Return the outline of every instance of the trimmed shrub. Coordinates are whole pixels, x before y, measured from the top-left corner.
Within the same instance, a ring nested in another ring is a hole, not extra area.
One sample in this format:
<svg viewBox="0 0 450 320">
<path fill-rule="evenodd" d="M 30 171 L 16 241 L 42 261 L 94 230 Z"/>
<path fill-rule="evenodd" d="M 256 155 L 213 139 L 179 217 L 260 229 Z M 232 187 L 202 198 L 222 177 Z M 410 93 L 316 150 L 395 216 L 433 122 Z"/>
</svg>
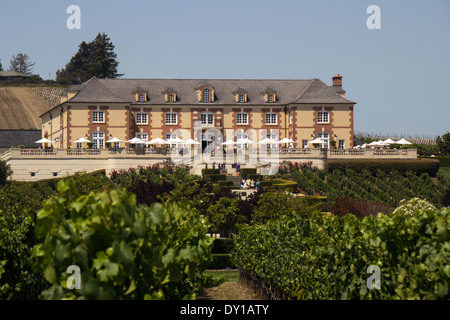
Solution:
<svg viewBox="0 0 450 320">
<path fill-rule="evenodd" d="M 443 156 L 429 157 L 419 156 L 419 158 L 428 159 L 435 159 L 439 160 L 440 164 L 440 167 L 450 167 L 450 157 L 441 157 Z"/>
<path fill-rule="evenodd" d="M 209 169 L 203 169 L 201 170 L 202 174 L 202 178 L 203 177 L 205 178 L 206 175 L 215 174 L 220 174 L 220 169 L 211 169 L 207 168 Z"/>
<path fill-rule="evenodd" d="M 218 180 L 218 185 L 222 187 L 225 186 L 233 186 L 233 181 L 224 180 L 220 180 L 219 182 Z"/>
<path fill-rule="evenodd" d="M 366 170 L 372 174 L 376 174 L 378 169 L 385 172 L 389 172 L 395 170 L 404 175 L 407 171 L 411 171 L 418 175 L 425 173 L 435 177 L 440 165 L 439 160 L 433 159 L 425 159 L 421 158 L 416 160 L 343 160 L 328 160 L 325 166 L 328 172 L 332 172 L 335 170 L 340 170 L 344 172 L 349 169 L 351 169 L 358 173 L 361 173 Z"/>
<path fill-rule="evenodd" d="M 297 191 L 298 183 L 295 181 L 290 180 L 274 179 L 273 182 L 275 188 L 288 191 L 295 193 Z"/>
<path fill-rule="evenodd" d="M 210 180 L 213 183 L 217 183 L 215 182 L 226 180 L 226 175 L 224 174 L 209 174 L 205 175 L 205 178 Z"/>
<path fill-rule="evenodd" d="M 255 168 L 241 168 L 240 170 L 240 174 L 241 178 L 246 179 L 248 178 L 248 175 L 252 174 L 256 175 L 257 173 L 257 169 Z"/>
<path fill-rule="evenodd" d="M 252 180 L 257 181 L 259 179 L 261 181 L 263 180 L 263 176 L 259 174 L 248 174 L 248 178 Z"/>
</svg>

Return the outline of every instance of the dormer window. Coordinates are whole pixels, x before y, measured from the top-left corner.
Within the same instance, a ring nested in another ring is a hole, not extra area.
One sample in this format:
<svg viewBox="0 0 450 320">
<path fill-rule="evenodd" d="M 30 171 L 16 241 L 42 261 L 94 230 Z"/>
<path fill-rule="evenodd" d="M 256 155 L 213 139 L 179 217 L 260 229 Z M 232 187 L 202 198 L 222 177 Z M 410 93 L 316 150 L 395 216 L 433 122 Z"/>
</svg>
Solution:
<svg viewBox="0 0 450 320">
<path fill-rule="evenodd" d="M 214 88 L 210 85 L 204 81 L 202 81 L 202 83 L 196 88 L 195 89 L 197 90 L 198 98 L 199 102 L 203 102 L 207 103 L 214 102 Z"/>
<path fill-rule="evenodd" d="M 247 92 L 247 91 L 241 88 L 239 88 L 232 93 L 235 95 L 235 99 L 236 103 L 246 103 L 248 101 Z"/>
<path fill-rule="evenodd" d="M 211 102 L 211 93 L 209 88 L 205 88 L 204 90 L 203 88 L 202 97 L 202 102 Z"/>
<path fill-rule="evenodd" d="M 177 95 L 176 91 L 171 88 L 167 88 L 164 92 L 162 92 L 164 96 L 165 102 L 172 103 L 177 101 Z"/>
<path fill-rule="evenodd" d="M 137 87 L 132 93 L 136 94 L 135 95 L 135 101 L 138 102 L 143 103 L 141 102 L 146 102 L 149 100 L 148 97 L 148 91 L 144 89 L 141 87 Z"/>
<path fill-rule="evenodd" d="M 265 101 L 267 103 L 273 103 L 277 101 L 277 99 L 276 92 L 272 89 L 269 87 L 263 92 Z"/>
</svg>

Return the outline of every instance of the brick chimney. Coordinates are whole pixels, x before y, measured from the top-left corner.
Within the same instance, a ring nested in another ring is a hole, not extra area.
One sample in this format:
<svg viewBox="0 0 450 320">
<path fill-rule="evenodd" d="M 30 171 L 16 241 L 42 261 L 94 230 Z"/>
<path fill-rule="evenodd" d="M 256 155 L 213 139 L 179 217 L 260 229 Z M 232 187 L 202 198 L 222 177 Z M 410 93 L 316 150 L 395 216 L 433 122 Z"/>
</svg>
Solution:
<svg viewBox="0 0 450 320">
<path fill-rule="evenodd" d="M 333 78 L 332 76 L 332 86 L 335 86 L 342 87 L 342 76 L 338 74 L 335 74 Z"/>
</svg>

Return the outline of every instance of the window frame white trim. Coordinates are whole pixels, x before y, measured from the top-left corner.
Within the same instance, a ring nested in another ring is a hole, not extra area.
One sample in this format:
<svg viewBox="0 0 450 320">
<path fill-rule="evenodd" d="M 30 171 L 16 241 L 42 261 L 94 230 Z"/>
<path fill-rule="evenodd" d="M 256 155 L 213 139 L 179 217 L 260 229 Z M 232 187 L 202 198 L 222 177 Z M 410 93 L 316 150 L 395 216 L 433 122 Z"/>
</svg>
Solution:
<svg viewBox="0 0 450 320">
<path fill-rule="evenodd" d="M 92 123 L 105 123 L 105 114 L 104 110 L 93 110 L 92 113 Z M 101 114 L 101 118 L 100 116 Z"/>
<path fill-rule="evenodd" d="M 248 125 L 249 123 L 249 114 L 246 112 L 237 112 L 236 115 L 236 125 Z M 245 115 L 245 120 L 246 118 L 245 124 L 242 120 L 244 115 Z M 242 117 L 241 118 L 241 119 L 238 118 Z M 241 121 L 239 121 L 240 119 Z"/>
<path fill-rule="evenodd" d="M 137 125 L 147 125 L 148 123 L 148 112 L 139 111 L 141 112 L 136 112 L 136 115 L 135 120 Z M 142 121 L 142 115 L 144 115 L 145 113 L 145 120 L 147 121 L 143 122 Z M 141 121 L 139 121 L 139 117 L 141 117 Z"/>
<path fill-rule="evenodd" d="M 166 114 L 164 115 L 165 119 L 165 124 L 168 125 L 177 125 L 178 123 L 178 114 L 177 112 L 169 111 L 164 113 Z M 173 115 L 175 115 L 175 122 L 173 122 Z M 170 114 L 170 120 L 168 123 L 168 117 Z"/>
<path fill-rule="evenodd" d="M 317 123 L 324 124 L 328 124 L 330 119 L 330 115 L 329 111 L 317 111 Z M 325 114 L 326 116 L 326 121 L 325 118 Z"/>
<path fill-rule="evenodd" d="M 278 125 L 278 116 L 277 112 L 266 112 L 265 115 L 265 124 L 268 125 Z M 275 122 L 273 122 L 273 116 L 275 116 Z M 268 123 L 268 116 L 270 121 Z"/>
</svg>

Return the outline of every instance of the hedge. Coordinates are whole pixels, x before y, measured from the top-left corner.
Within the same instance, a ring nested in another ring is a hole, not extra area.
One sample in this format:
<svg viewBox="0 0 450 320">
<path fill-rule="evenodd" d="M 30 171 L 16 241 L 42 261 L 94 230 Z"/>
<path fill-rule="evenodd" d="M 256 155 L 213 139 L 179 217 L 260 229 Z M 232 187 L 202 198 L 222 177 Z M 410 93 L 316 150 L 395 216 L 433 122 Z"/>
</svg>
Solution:
<svg viewBox="0 0 450 320">
<path fill-rule="evenodd" d="M 419 175 L 423 173 L 426 173 L 434 177 L 439 169 L 440 164 L 438 159 L 426 159 L 420 158 L 416 160 L 371 160 L 373 159 L 365 160 L 328 160 L 325 166 L 326 171 L 331 172 L 335 170 L 340 170 L 345 172 L 347 169 L 351 169 L 361 174 L 364 170 L 368 170 L 371 174 L 376 174 L 377 170 L 388 172 L 395 170 L 403 174 L 409 171 L 411 171 Z"/>
<path fill-rule="evenodd" d="M 218 180 L 218 185 L 222 187 L 225 186 L 233 186 L 233 181 L 225 180 L 220 180 L 219 182 Z"/>
<path fill-rule="evenodd" d="M 257 173 L 257 169 L 255 168 L 241 168 L 240 170 L 240 174 L 241 178 L 246 179 L 247 179 L 248 175 L 252 174 L 256 174 Z"/>
<path fill-rule="evenodd" d="M 201 170 L 202 174 L 202 178 L 203 176 L 204 178 L 208 175 L 213 174 L 220 174 L 220 169 L 213 169 L 207 168 L 209 169 L 203 169 Z"/>
<path fill-rule="evenodd" d="M 260 181 L 260 186 L 263 187 L 272 187 L 273 185 L 273 181 Z"/>
<path fill-rule="evenodd" d="M 290 180 L 274 179 L 273 182 L 275 188 L 280 189 L 287 190 L 292 192 L 296 192 L 297 191 L 298 183 L 295 181 Z"/>
<path fill-rule="evenodd" d="M 433 157 L 429 157 L 419 156 L 419 158 L 428 159 L 435 159 L 439 160 L 440 164 L 440 167 L 450 167 L 450 157 L 443 157 L 439 156 Z"/>
<path fill-rule="evenodd" d="M 226 175 L 224 174 L 207 174 L 206 173 L 205 178 L 210 180 L 211 182 L 215 183 L 219 181 L 223 181 L 226 180 Z"/>
<path fill-rule="evenodd" d="M 248 174 L 248 178 L 255 181 L 259 180 L 261 181 L 263 180 L 263 176 L 259 174 Z"/>
</svg>

